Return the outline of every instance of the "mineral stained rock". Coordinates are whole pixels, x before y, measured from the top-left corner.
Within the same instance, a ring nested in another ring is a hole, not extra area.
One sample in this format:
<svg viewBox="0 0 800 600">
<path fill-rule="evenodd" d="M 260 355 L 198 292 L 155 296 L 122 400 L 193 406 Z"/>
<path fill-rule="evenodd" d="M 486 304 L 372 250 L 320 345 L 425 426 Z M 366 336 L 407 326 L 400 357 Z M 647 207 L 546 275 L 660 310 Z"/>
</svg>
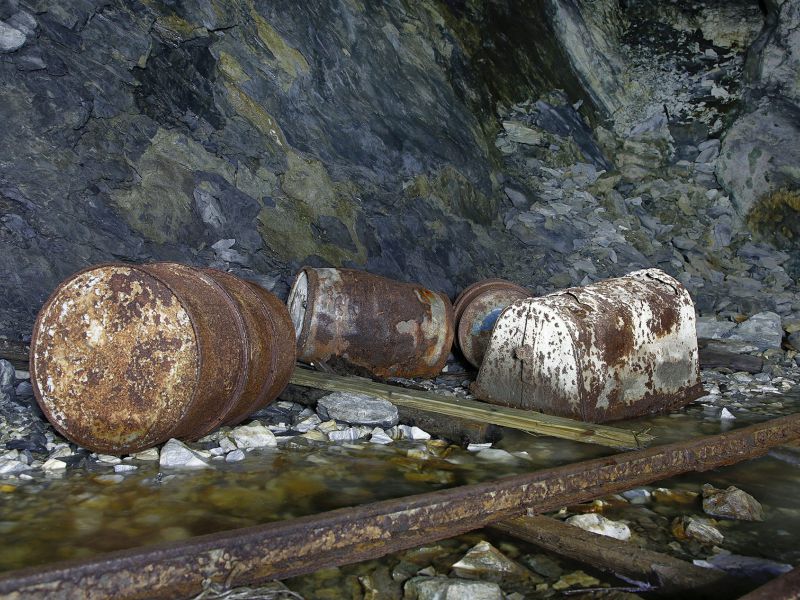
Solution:
<svg viewBox="0 0 800 600">
<path fill-rule="evenodd" d="M 14 336 L 29 331 L 38 308 L 60 280 L 86 265 L 112 260 L 171 260 L 226 268 L 282 293 L 298 264 L 357 266 L 454 294 L 460 286 L 502 270 L 501 254 L 514 239 L 497 225 L 501 196 L 492 145 L 495 105 L 554 88 L 567 89 L 589 118 L 605 114 L 617 93 L 615 80 L 582 73 L 597 44 L 609 45 L 622 27 L 618 7 L 614 0 L 572 0 L 568 3 L 541 0 L 517 9 L 508 0 L 467 9 L 456 3 L 391 1 L 367 8 L 362 3 L 217 0 L 202 2 L 67 2 L 40 0 L 31 13 L 16 2 L 4 3 L 0 15 L 0 214 L 0 286 L 4 291 L 0 333 Z M 614 61 L 610 47 L 603 64 Z"/>
</svg>

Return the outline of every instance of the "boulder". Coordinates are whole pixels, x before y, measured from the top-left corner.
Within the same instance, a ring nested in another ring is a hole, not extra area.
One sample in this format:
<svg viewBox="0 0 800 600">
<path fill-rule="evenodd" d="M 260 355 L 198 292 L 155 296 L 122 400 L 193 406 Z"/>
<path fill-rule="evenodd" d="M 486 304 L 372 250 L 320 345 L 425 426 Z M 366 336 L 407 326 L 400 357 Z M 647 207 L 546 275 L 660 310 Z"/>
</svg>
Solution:
<svg viewBox="0 0 800 600">
<path fill-rule="evenodd" d="M 317 411 L 323 422 L 331 419 L 349 424 L 375 426 L 387 428 L 396 425 L 399 419 L 397 408 L 389 401 L 363 394 L 358 394 L 343 392 L 335 392 L 320 399 L 317 405 Z"/>
</svg>

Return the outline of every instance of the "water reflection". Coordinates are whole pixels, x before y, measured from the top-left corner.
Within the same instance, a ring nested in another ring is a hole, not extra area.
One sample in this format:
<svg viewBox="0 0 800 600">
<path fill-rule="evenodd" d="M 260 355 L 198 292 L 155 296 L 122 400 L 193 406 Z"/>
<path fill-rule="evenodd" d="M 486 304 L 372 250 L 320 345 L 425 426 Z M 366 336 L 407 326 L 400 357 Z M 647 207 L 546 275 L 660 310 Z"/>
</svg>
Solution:
<svg viewBox="0 0 800 600">
<path fill-rule="evenodd" d="M 103 479 L 111 470 L 67 472 L 63 477 L 4 487 L 0 497 L 0 528 L 4 541 L 0 548 L 0 569 L 5 570 L 193 536 L 471 483 L 610 454 L 609 449 L 506 430 L 504 439 L 496 446 L 511 453 L 500 460 L 437 442 L 399 442 L 386 447 L 367 443 L 314 446 L 308 444 L 250 453 L 244 461 L 198 471 L 159 473 L 156 463 L 139 463 L 139 469 L 116 484 Z M 772 456 L 701 474 L 690 474 L 655 485 L 699 491 L 704 482 L 723 488 L 734 484 L 754 495 L 766 508 L 765 522 L 725 524 L 726 549 L 745 554 L 755 554 L 793 564 L 800 561 L 796 540 L 800 534 L 800 469 Z M 720 420 L 717 407 L 694 405 L 682 412 L 625 423 L 626 427 L 639 430 L 649 429 L 660 444 L 720 432 L 798 410 L 800 394 L 781 396 L 780 407 L 754 403 L 754 410 L 739 410 L 735 421 Z M 699 503 L 690 509 L 651 508 L 667 516 L 700 510 Z M 610 508 L 609 518 L 625 517 L 625 512 L 642 507 Z"/>
</svg>

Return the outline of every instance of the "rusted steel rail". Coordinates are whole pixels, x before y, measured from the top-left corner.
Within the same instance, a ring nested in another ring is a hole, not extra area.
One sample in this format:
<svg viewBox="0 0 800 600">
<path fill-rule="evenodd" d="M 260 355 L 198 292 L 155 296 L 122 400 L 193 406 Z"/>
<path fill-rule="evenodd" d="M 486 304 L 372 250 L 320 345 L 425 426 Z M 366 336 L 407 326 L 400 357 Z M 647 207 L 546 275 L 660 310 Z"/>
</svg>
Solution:
<svg viewBox="0 0 800 600">
<path fill-rule="evenodd" d="M 349 564 L 447 538 L 522 514 L 544 512 L 695 470 L 704 471 L 766 454 L 769 449 L 800 437 L 800 413 L 722 434 L 640 450 L 467 486 L 364 505 L 286 521 L 202 536 L 179 542 L 115 552 L 93 558 L 10 572 L 0 577 L 0 598 L 25 599 L 47 597 L 70 598 L 176 598 L 198 594 L 205 582 L 223 582 L 232 586 L 271 579 L 280 579 L 312 572 L 320 568 Z"/>
</svg>

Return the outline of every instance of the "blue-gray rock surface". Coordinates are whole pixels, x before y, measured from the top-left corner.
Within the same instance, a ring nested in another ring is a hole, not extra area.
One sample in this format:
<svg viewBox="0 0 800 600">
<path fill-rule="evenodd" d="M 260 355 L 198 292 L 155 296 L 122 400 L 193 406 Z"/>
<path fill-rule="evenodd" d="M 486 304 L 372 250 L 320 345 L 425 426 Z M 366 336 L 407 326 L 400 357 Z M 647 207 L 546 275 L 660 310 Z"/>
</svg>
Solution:
<svg viewBox="0 0 800 600">
<path fill-rule="evenodd" d="M 364 425 L 388 428 L 397 425 L 399 419 L 397 407 L 388 401 L 368 395 L 343 392 L 335 392 L 317 400 L 317 411 L 322 421 L 333 420 L 356 425 Z"/>
</svg>

